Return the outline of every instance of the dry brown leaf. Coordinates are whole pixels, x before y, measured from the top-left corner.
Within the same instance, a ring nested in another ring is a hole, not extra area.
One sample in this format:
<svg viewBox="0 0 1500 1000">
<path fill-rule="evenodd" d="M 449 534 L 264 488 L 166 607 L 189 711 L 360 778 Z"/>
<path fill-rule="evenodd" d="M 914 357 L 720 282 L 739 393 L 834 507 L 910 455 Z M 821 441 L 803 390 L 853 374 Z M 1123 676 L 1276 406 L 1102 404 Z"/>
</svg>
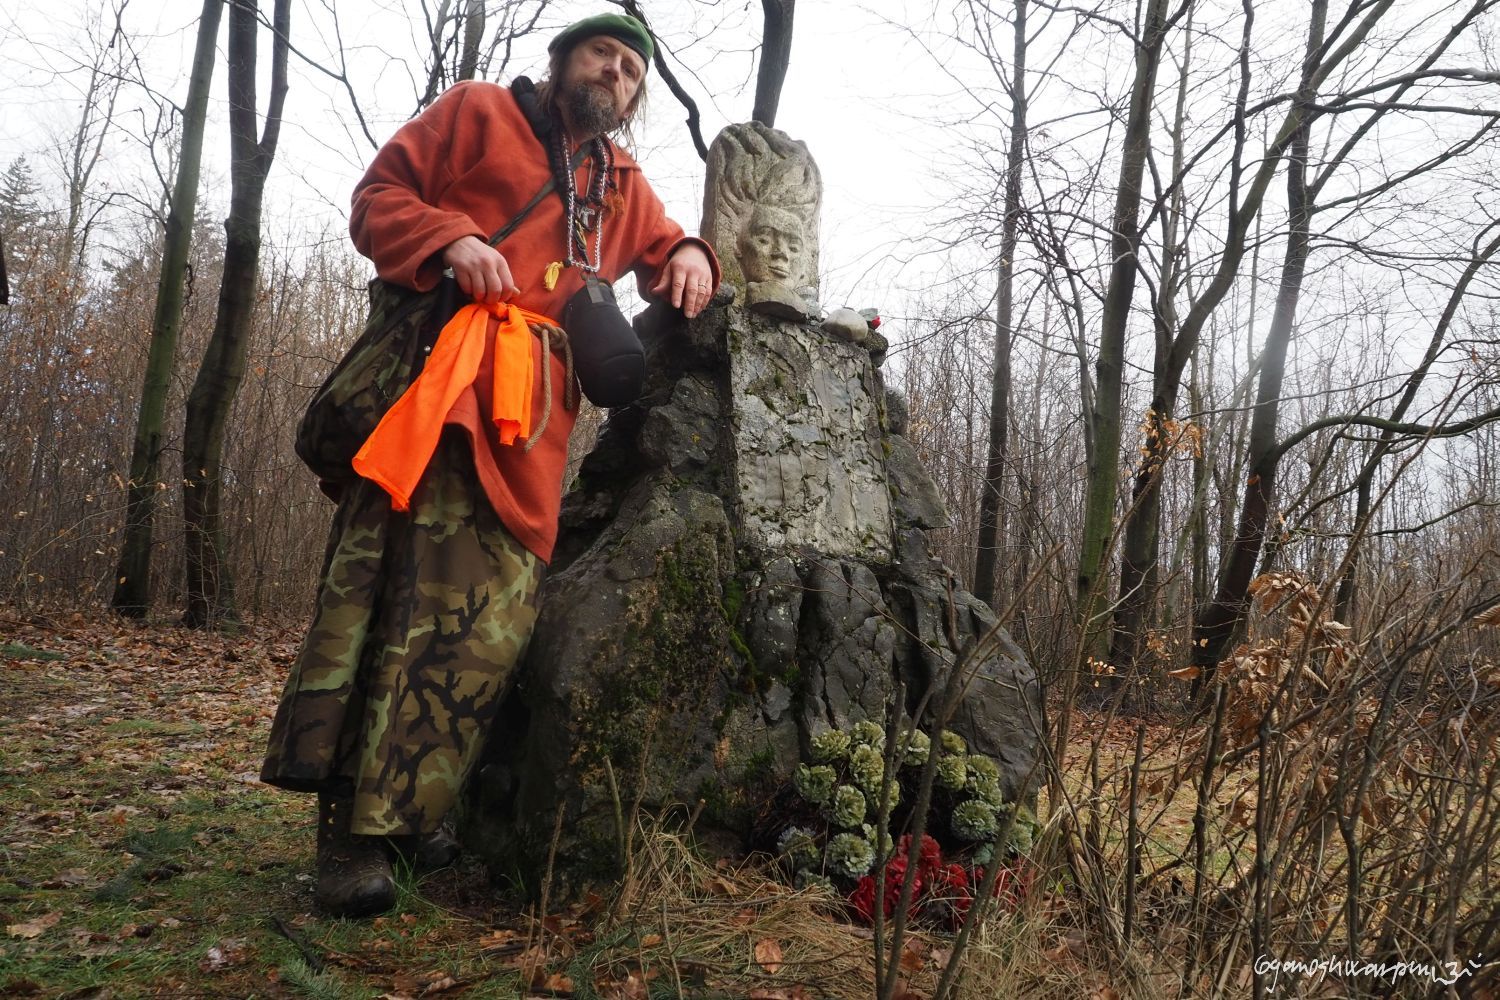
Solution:
<svg viewBox="0 0 1500 1000">
<path fill-rule="evenodd" d="M 1093 990 L 1089 996 L 1089 1000 L 1121 1000 L 1121 995 L 1119 991 L 1109 986 L 1102 986 Z"/>
<path fill-rule="evenodd" d="M 756 963 L 770 975 L 775 975 L 783 966 L 783 951 L 778 941 L 768 938 L 756 943 L 754 947 L 754 956 Z"/>
<path fill-rule="evenodd" d="M 654 947 L 662 944 L 664 939 L 662 935 L 653 933 L 645 935 L 641 938 L 639 943 L 641 947 Z"/>
<path fill-rule="evenodd" d="M 541 992 L 556 996 L 571 996 L 574 991 L 575 985 L 571 977 L 561 972 L 547 974 L 540 969 L 533 975 L 531 987 L 534 992 Z"/>
<path fill-rule="evenodd" d="M 550 955 L 548 950 L 540 945 L 534 945 L 526 949 L 506 957 L 499 963 L 503 967 L 526 969 L 539 969 L 550 961 Z"/>
<path fill-rule="evenodd" d="M 35 939 L 59 922 L 62 916 L 61 911 L 53 911 L 32 921 L 15 924 L 7 925 L 6 930 L 9 936 L 26 940 Z"/>
<path fill-rule="evenodd" d="M 894 1000 L 927 1000 L 922 995 L 912 990 L 910 986 L 905 980 L 898 978 L 896 982 L 896 987 L 894 993 Z"/>
<path fill-rule="evenodd" d="M 1197 666 L 1186 666 L 1167 671 L 1166 676 L 1172 679 L 1186 681 L 1195 680 L 1201 673 L 1201 668 Z"/>
<path fill-rule="evenodd" d="M 512 929 L 501 928 L 481 936 L 476 943 L 482 951 L 494 951 L 520 947 L 526 939 L 524 935 Z"/>
<path fill-rule="evenodd" d="M 596 990 L 604 1000 L 646 1000 L 649 996 L 649 981 L 635 970 L 631 970 L 623 980 L 602 980 L 595 983 Z"/>
<path fill-rule="evenodd" d="M 909 940 L 904 943 L 899 964 L 901 969 L 905 972 L 912 973 L 920 972 L 926 966 L 926 960 L 921 951 L 921 945 L 914 941 Z"/>
</svg>

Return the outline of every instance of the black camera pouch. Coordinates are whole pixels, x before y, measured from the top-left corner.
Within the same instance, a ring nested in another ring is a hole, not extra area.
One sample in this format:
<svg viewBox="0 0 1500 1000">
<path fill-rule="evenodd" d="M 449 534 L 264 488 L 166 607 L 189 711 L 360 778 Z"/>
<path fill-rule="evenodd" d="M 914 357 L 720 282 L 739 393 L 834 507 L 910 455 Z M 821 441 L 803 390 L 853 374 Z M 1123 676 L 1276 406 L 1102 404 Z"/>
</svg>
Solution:
<svg viewBox="0 0 1500 1000">
<path fill-rule="evenodd" d="M 563 325 L 571 345 L 575 369 L 583 392 L 594 405 L 607 408 L 624 406 L 634 401 L 641 393 L 645 376 L 644 350 L 632 326 L 619 309 L 611 287 L 593 275 L 586 275 L 583 287 L 569 299 L 565 307 Z"/>
</svg>

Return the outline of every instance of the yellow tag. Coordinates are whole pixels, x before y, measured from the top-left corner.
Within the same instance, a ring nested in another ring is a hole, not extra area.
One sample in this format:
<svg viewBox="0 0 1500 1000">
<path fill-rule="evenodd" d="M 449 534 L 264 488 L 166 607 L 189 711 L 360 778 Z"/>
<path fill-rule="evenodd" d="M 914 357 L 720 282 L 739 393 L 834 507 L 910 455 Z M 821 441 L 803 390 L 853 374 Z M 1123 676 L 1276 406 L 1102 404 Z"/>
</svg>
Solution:
<svg viewBox="0 0 1500 1000">
<path fill-rule="evenodd" d="M 545 271 L 543 282 L 545 290 L 549 292 L 555 290 L 563 265 L 561 261 L 554 261 L 548 265 Z"/>
</svg>

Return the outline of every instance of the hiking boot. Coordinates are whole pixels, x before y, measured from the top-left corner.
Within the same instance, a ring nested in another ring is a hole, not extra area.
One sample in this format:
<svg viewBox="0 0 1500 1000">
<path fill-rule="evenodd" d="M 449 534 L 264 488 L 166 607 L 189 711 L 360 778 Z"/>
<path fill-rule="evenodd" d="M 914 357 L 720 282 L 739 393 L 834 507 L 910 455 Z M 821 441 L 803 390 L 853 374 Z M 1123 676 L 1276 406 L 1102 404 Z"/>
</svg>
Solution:
<svg viewBox="0 0 1500 1000">
<path fill-rule="evenodd" d="M 462 847 L 449 823 L 444 822 L 437 830 L 423 834 L 391 837 L 390 841 L 401 857 L 413 866 L 414 870 L 421 872 L 433 871 L 453 866 L 462 855 Z"/>
<path fill-rule="evenodd" d="M 315 899 L 319 907 L 330 915 L 344 917 L 363 917 L 385 912 L 393 907 L 396 899 L 395 883 L 383 838 L 353 835 L 350 831 L 352 804 L 351 800 L 320 793 L 318 797 L 319 815 L 317 842 L 317 876 Z"/>
</svg>

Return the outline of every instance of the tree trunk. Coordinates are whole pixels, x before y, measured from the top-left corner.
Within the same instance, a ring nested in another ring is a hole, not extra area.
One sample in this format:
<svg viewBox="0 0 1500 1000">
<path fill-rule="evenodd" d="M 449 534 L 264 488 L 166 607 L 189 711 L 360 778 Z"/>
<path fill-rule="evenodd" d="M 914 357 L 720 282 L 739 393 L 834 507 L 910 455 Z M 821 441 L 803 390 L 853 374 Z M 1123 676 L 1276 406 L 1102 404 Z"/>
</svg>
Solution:
<svg viewBox="0 0 1500 1000">
<path fill-rule="evenodd" d="M 184 282 L 195 212 L 207 104 L 216 53 L 215 46 L 223 5 L 222 0 L 204 0 L 195 46 L 195 52 L 183 118 L 183 132 L 180 156 L 167 222 L 151 339 L 131 460 L 122 547 L 111 604 L 116 611 L 130 617 L 144 617 L 150 602 L 150 571 L 155 500 L 160 484 L 160 461 L 166 400 L 174 362 L 184 302 Z"/>
<path fill-rule="evenodd" d="M 468 0 L 465 11 L 463 30 L 462 52 L 456 79 L 460 81 L 472 80 L 476 77 L 485 25 L 485 0 Z"/>
<path fill-rule="evenodd" d="M 1148 150 L 1156 77 L 1167 26 L 1167 0 L 1150 0 L 1142 41 L 1138 48 L 1111 230 L 1111 265 L 1103 306 L 1093 412 L 1090 417 L 1095 445 L 1088 477 L 1083 534 L 1077 576 L 1077 609 L 1086 651 L 1101 652 L 1101 599 L 1118 489 L 1121 436 L 1121 408 L 1125 341 L 1138 264 L 1136 258 L 1140 242 L 1139 215 L 1142 182 Z"/>
<path fill-rule="evenodd" d="M 1013 327 L 1015 259 L 1021 203 L 1021 186 L 1027 118 L 1026 71 L 1026 20 L 1028 0 L 1015 0 L 1014 41 L 1011 88 L 1012 116 L 1005 185 L 1004 212 L 998 278 L 993 372 L 986 471 L 980 501 L 980 524 L 976 553 L 975 596 L 993 606 L 1001 540 L 1000 524 L 1009 429 Z"/>
<path fill-rule="evenodd" d="M 1287 447 L 1275 440 L 1281 383 L 1310 241 L 1309 232 L 1315 197 L 1362 137 L 1370 131 L 1378 119 L 1397 103 L 1412 84 L 1407 82 L 1392 92 L 1387 102 L 1348 137 L 1334 154 L 1328 155 L 1316 182 L 1309 186 L 1306 177 L 1308 115 L 1299 115 L 1288 162 L 1288 183 L 1290 230 L 1276 305 L 1261 362 L 1261 379 L 1251 420 L 1248 473 L 1235 538 L 1220 569 L 1214 600 L 1198 618 L 1193 632 L 1192 661 L 1201 671 L 1195 682 L 1195 694 L 1208 690 L 1202 684 L 1211 668 L 1222 660 L 1248 606 L 1248 593 L 1262 549 L 1272 506 L 1278 464 Z M 1316 99 L 1317 86 L 1333 67 L 1359 43 L 1391 5 L 1385 1 L 1367 11 L 1361 24 L 1315 74 L 1305 65 L 1292 115 Z M 1423 70 L 1430 68 L 1487 5 L 1480 1 L 1455 25 L 1424 60 Z M 1312 7 L 1317 38 L 1310 34 L 1306 62 L 1311 62 L 1320 48 L 1327 0 L 1320 0 Z"/>
<path fill-rule="evenodd" d="M 1236 538 L 1221 569 L 1215 600 L 1196 620 L 1192 646 L 1193 663 L 1200 667 L 1199 681 L 1206 677 L 1206 668 L 1218 662 L 1244 610 L 1244 604 L 1265 530 L 1277 473 L 1276 427 L 1287 352 L 1293 329 L 1310 246 L 1310 208 L 1306 175 L 1310 132 L 1309 117 L 1301 114 L 1286 157 L 1289 231 L 1276 303 L 1261 362 L 1261 372 L 1248 449 L 1250 461 Z M 1322 43 L 1327 0 L 1318 0 L 1312 5 L 1304 72 L 1292 114 L 1311 103 L 1315 96 L 1311 64 Z M 1200 683 L 1194 686 L 1202 692 L 1210 689 Z"/>
<path fill-rule="evenodd" d="M 1120 672 L 1113 677 L 1122 683 L 1141 655 L 1145 634 L 1150 625 L 1148 614 L 1157 589 L 1160 521 L 1160 487 L 1171 443 L 1162 440 L 1168 433 L 1164 416 L 1153 409 L 1147 416 L 1147 454 L 1136 475 L 1131 507 L 1135 513 L 1126 517 L 1122 542 L 1119 586 L 1109 660 Z M 1185 201 L 1179 184 L 1165 217 L 1159 290 L 1154 315 L 1155 345 L 1153 399 L 1160 399 L 1175 389 L 1165 384 L 1168 362 L 1177 324 L 1176 297 L 1180 280 L 1178 261 L 1183 249 L 1178 245 L 1178 234 Z M 1190 7 L 1185 29 L 1172 136 L 1172 178 L 1182 173 L 1188 73 L 1191 65 L 1193 31 Z"/>
<path fill-rule="evenodd" d="M 759 64 L 752 120 L 774 127 L 782 88 L 789 65 L 793 32 L 795 0 L 762 0 L 764 26 L 761 57 Z"/>
<path fill-rule="evenodd" d="M 237 620 L 232 584 L 224 557 L 226 546 L 222 518 L 222 455 L 229 412 L 244 375 L 256 295 L 264 185 L 274 157 L 286 89 L 290 0 L 276 0 L 273 18 L 274 29 L 272 86 L 263 138 L 256 138 L 257 0 L 238 0 L 230 15 L 228 55 L 231 145 L 231 205 L 226 223 L 226 251 L 215 326 L 187 401 L 183 458 L 184 510 L 186 525 L 186 625 L 199 628 Z"/>
</svg>

